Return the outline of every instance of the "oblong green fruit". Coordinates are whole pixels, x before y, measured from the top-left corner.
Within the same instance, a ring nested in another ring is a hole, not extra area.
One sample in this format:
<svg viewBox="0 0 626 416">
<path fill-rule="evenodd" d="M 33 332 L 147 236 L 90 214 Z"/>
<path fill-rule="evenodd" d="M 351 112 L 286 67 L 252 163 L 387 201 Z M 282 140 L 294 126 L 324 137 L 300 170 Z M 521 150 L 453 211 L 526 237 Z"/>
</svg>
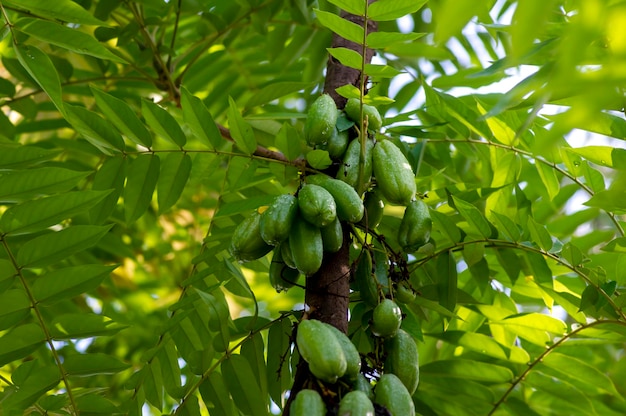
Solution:
<svg viewBox="0 0 626 416">
<path fill-rule="evenodd" d="M 406 208 L 398 231 L 398 242 L 405 252 L 414 252 L 429 241 L 432 228 L 432 221 L 428 207 L 426 203 L 420 199 L 409 203 Z"/>
<path fill-rule="evenodd" d="M 390 299 L 385 299 L 375 307 L 373 313 L 371 326 L 372 333 L 376 336 L 385 338 L 395 336 L 402 322 L 402 311 L 396 303 Z"/>
<path fill-rule="evenodd" d="M 365 194 L 364 198 L 365 214 L 361 222 L 364 225 L 371 229 L 377 228 L 381 221 L 384 213 L 384 203 L 381 197 L 379 190 L 375 188 Z"/>
<path fill-rule="evenodd" d="M 389 373 L 385 373 L 381 377 L 376 386 L 374 394 L 374 402 L 384 407 L 390 412 L 392 416 L 415 416 L 415 407 L 411 396 L 406 388 L 399 378 L 393 374 Z"/>
<path fill-rule="evenodd" d="M 344 375 L 347 379 L 352 380 L 356 378 L 360 374 L 361 364 L 361 359 L 357 349 L 348 336 L 332 325 L 324 323 L 334 335 L 339 342 L 342 348 L 346 361 L 347 366 Z"/>
<path fill-rule="evenodd" d="M 402 205 L 408 205 L 411 200 L 415 197 L 416 191 L 415 176 L 407 159 L 398 147 L 392 141 L 384 140 L 376 144 L 373 150 L 373 173 L 376 179 L 377 185 L 383 195 L 390 203 Z"/>
<path fill-rule="evenodd" d="M 335 335 L 326 324 L 318 320 L 311 319 L 300 322 L 297 329 L 296 343 L 301 356 L 309 365 L 309 369 L 314 376 L 323 381 L 334 383 L 345 374 L 347 367 L 346 359 L 342 345 Z"/>
<path fill-rule="evenodd" d="M 348 393 L 342 398 L 339 405 L 338 416 L 374 416 L 375 413 L 373 404 L 367 394 L 361 391 L 356 390 Z"/>
<path fill-rule="evenodd" d="M 405 386 L 411 396 L 416 390 L 419 383 L 419 358 L 417 346 L 412 336 L 400 328 L 395 336 L 390 338 L 386 339 L 384 345 L 386 354 L 386 358 L 384 362 L 384 369 L 385 373 L 391 373 L 397 376 Z"/>
<path fill-rule="evenodd" d="M 376 307 L 379 303 L 378 287 L 377 282 L 372 273 L 373 268 L 371 255 L 369 250 L 363 250 L 358 261 L 356 270 L 355 271 L 355 278 L 362 302 L 363 300 L 369 307 Z"/>
<path fill-rule="evenodd" d="M 312 184 L 307 184 L 302 187 L 298 193 L 298 203 L 300 212 L 303 218 L 312 224 L 318 227 L 323 227 L 329 225 L 336 217 L 336 204 L 334 198 L 327 190 L 320 186 Z"/>
<path fill-rule="evenodd" d="M 347 149 L 349 142 L 349 130 L 340 131 L 335 128 L 333 133 L 331 137 L 325 147 L 328 152 L 330 157 L 335 160 L 342 159 Z"/>
<path fill-rule="evenodd" d="M 289 409 L 292 416 L 325 416 L 327 411 L 323 399 L 317 391 L 309 389 L 303 389 L 298 392 Z"/>
<path fill-rule="evenodd" d="M 305 138 L 309 145 L 314 146 L 328 142 L 331 138 L 334 132 L 338 116 L 337 108 L 333 99 L 327 94 L 322 94 L 311 105 L 307 113 L 307 117 L 304 128 Z"/>
<path fill-rule="evenodd" d="M 321 266 L 323 258 L 323 244 L 320 229 L 297 215 L 288 240 L 292 258 L 295 265 L 298 270 L 305 275 L 310 275 L 318 271 Z"/>
<path fill-rule="evenodd" d="M 234 230 L 231 241 L 230 252 L 238 261 L 243 262 L 255 260 L 264 256 L 272 250 L 272 246 L 266 243 L 262 237 L 260 231 L 260 225 L 261 215 L 256 210 L 251 215 L 239 224 Z"/>
<path fill-rule="evenodd" d="M 281 256 L 283 261 L 284 261 L 287 266 L 293 269 L 297 269 L 291 253 L 291 250 L 288 238 L 287 240 L 280 244 L 280 246 Z"/>
<path fill-rule="evenodd" d="M 299 270 L 291 268 L 287 266 L 282 257 L 280 247 L 276 247 L 274 250 L 274 254 L 269 268 L 269 278 L 271 284 L 277 292 L 285 291 L 294 286 L 297 282 L 300 275 Z"/>
<path fill-rule="evenodd" d="M 314 174 L 306 177 L 307 183 L 318 185 L 327 190 L 333 197 L 335 201 L 337 215 L 340 220 L 356 223 L 361 220 L 364 214 L 364 207 L 363 202 L 354 188 L 344 182 L 322 174 Z"/>
<path fill-rule="evenodd" d="M 367 104 L 363 104 L 363 114 L 364 118 L 367 117 L 368 123 L 368 130 L 377 131 L 382 127 L 382 118 L 379 112 L 376 107 Z M 344 110 L 348 117 L 356 123 L 360 123 L 360 100 L 356 98 L 350 98 L 346 103 Z"/>
<path fill-rule="evenodd" d="M 361 185 L 359 188 L 359 175 L 361 152 L 361 143 L 358 138 L 351 141 L 343 158 L 343 163 L 338 172 L 336 178 L 349 184 L 358 191 L 361 188 L 365 189 L 371 180 L 372 172 L 372 153 L 374 146 L 373 140 L 366 139 L 365 146 L 365 159 L 364 159 Z"/>
<path fill-rule="evenodd" d="M 320 229 L 322 237 L 324 251 L 332 253 L 336 252 L 340 250 L 343 244 L 343 232 L 341 224 L 338 217 L 335 220 L 326 226 Z"/>
<path fill-rule="evenodd" d="M 413 302 L 416 298 L 416 294 L 412 288 L 405 282 L 400 282 L 395 286 L 394 295 L 395 298 L 402 303 L 407 304 Z"/>
<path fill-rule="evenodd" d="M 373 399 L 373 393 L 372 386 L 369 380 L 365 377 L 363 373 L 359 373 L 355 379 L 352 382 L 351 386 L 353 390 L 361 391 L 366 394 L 368 398 Z"/>
<path fill-rule="evenodd" d="M 284 194 L 275 198 L 271 205 L 261 214 L 260 227 L 260 233 L 265 242 L 271 245 L 277 245 L 288 237 L 293 221 L 298 210 L 298 201 L 295 196 L 288 194 Z"/>
</svg>

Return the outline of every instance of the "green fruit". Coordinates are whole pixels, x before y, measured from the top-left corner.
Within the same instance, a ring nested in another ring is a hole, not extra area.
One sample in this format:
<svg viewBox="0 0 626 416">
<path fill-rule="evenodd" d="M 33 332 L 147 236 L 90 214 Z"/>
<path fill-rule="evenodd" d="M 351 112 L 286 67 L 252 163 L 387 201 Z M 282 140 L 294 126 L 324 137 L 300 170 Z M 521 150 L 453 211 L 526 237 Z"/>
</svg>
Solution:
<svg viewBox="0 0 626 416">
<path fill-rule="evenodd" d="M 367 192 L 364 197 L 365 214 L 361 222 L 365 226 L 370 229 L 375 229 L 380 223 L 382 219 L 384 211 L 384 203 L 381 197 L 379 189 L 374 189 L 374 190 Z"/>
<path fill-rule="evenodd" d="M 390 412 L 392 416 L 415 416 L 415 407 L 411 396 L 406 388 L 395 374 L 384 373 L 376 385 L 375 392 L 374 402 L 384 407 Z"/>
<path fill-rule="evenodd" d="M 400 327 L 402 320 L 402 312 L 398 305 L 393 301 L 389 299 L 385 299 L 374 308 L 371 326 L 372 332 L 375 336 L 384 338 L 389 337 L 394 337 Z"/>
<path fill-rule="evenodd" d="M 398 283 L 395 288 L 394 296 L 400 302 L 405 304 L 413 302 L 416 298 L 416 293 L 405 283 Z"/>
<path fill-rule="evenodd" d="M 378 186 L 383 195 L 390 203 L 402 205 L 408 205 L 411 200 L 415 197 L 416 191 L 415 176 L 410 165 L 402 152 L 392 141 L 384 140 L 376 144 L 373 150 L 373 172 Z"/>
<path fill-rule="evenodd" d="M 361 359 L 357 349 L 348 336 L 333 326 L 329 324 L 324 323 L 335 336 L 341 345 L 347 364 L 344 376 L 351 380 L 356 378 L 360 374 L 361 364 Z"/>
<path fill-rule="evenodd" d="M 367 104 L 363 104 L 363 115 L 368 121 L 368 130 L 377 131 L 382 127 L 382 118 L 379 112 L 376 107 Z M 349 98 L 344 109 L 346 115 L 356 123 L 360 123 L 360 100 L 356 98 Z"/>
<path fill-rule="evenodd" d="M 339 251 L 343 244 L 343 233 L 341 223 L 338 218 L 334 218 L 336 219 L 328 225 L 320 229 L 322 237 L 324 251 L 332 253 Z"/>
<path fill-rule="evenodd" d="M 366 394 L 368 398 L 372 399 L 373 395 L 372 386 L 369 380 L 360 372 L 353 381 L 351 386 L 353 390 L 361 391 Z"/>
<path fill-rule="evenodd" d="M 298 392 L 289 409 L 291 416 L 326 416 L 326 406 L 321 396 L 317 391 L 309 389 L 303 389 Z"/>
<path fill-rule="evenodd" d="M 332 98 L 327 94 L 323 94 L 315 100 L 308 110 L 307 117 L 304 128 L 305 138 L 309 145 L 314 146 L 328 142 L 331 138 L 334 132 L 338 116 L 336 104 Z"/>
<path fill-rule="evenodd" d="M 260 233 L 265 242 L 271 245 L 277 245 L 288 237 L 293 221 L 298 210 L 298 201 L 295 196 L 288 194 L 284 194 L 277 197 L 269 207 L 261 214 L 260 227 Z"/>
<path fill-rule="evenodd" d="M 274 248 L 274 254 L 270 265 L 269 272 L 270 283 L 278 293 L 279 292 L 290 289 L 297 282 L 300 275 L 298 270 L 288 267 L 286 263 L 283 260 L 281 253 L 280 247 Z"/>
<path fill-rule="evenodd" d="M 372 172 L 372 153 L 374 145 L 372 140 L 366 139 L 365 146 L 365 157 L 363 165 L 362 180 L 359 188 L 359 176 L 361 152 L 361 143 L 359 139 L 353 139 L 350 143 L 344 156 L 343 163 L 338 172 L 337 178 L 349 184 L 358 191 L 361 188 L 365 189 L 371 180 Z"/>
<path fill-rule="evenodd" d="M 333 197 L 335 201 L 337 215 L 340 220 L 355 223 L 362 219 L 364 212 L 364 207 L 363 202 L 356 191 L 351 186 L 344 182 L 322 174 L 314 174 L 306 177 L 307 183 L 318 185 L 326 189 Z"/>
<path fill-rule="evenodd" d="M 360 292 L 361 300 L 371 307 L 375 307 L 379 304 L 378 285 L 372 273 L 372 259 L 369 250 L 363 250 L 360 256 L 355 273 L 355 278 L 359 292 Z"/>
<path fill-rule="evenodd" d="M 297 269 L 291 253 L 291 250 L 288 238 L 287 240 L 280 244 L 280 248 L 281 254 L 282 259 L 287 266 L 293 269 Z"/>
<path fill-rule="evenodd" d="M 348 393 L 342 398 L 339 405 L 338 416 L 374 416 L 374 406 L 367 394 L 361 391 L 356 390 Z"/>
<path fill-rule="evenodd" d="M 323 227 L 330 224 L 336 217 L 336 206 L 334 198 L 327 190 L 320 186 L 312 184 L 307 184 L 302 187 L 298 193 L 298 203 L 301 215 L 306 220 L 318 227 Z"/>
<path fill-rule="evenodd" d="M 268 245 L 263 239 L 260 232 L 260 225 L 261 215 L 255 210 L 251 216 L 247 218 L 235 228 L 231 241 L 230 252 L 238 261 L 243 262 L 255 260 L 264 256 L 272 250 L 272 246 Z"/>
<path fill-rule="evenodd" d="M 293 261 L 297 269 L 302 273 L 308 276 L 318 271 L 321 266 L 323 258 L 323 244 L 320 229 L 298 216 L 297 216 L 289 237 L 289 245 Z"/>
<path fill-rule="evenodd" d="M 328 152 L 330 157 L 334 159 L 342 159 L 347 149 L 349 141 L 349 130 L 339 131 L 335 127 L 334 131 L 325 148 Z"/>
<path fill-rule="evenodd" d="M 334 383 L 345 374 L 347 367 L 346 359 L 342 345 L 335 335 L 327 325 L 317 320 L 312 319 L 301 321 L 297 328 L 296 343 L 301 356 L 309 365 L 309 369 L 313 375 L 323 381 Z"/>
<path fill-rule="evenodd" d="M 417 346 L 412 336 L 400 328 L 395 336 L 386 340 L 384 345 L 387 356 L 384 362 L 384 369 L 385 373 L 391 373 L 397 376 L 405 386 L 411 396 L 416 390 L 419 383 L 419 359 Z"/>
<path fill-rule="evenodd" d="M 432 228 L 432 221 L 430 215 L 428 206 L 421 200 L 411 201 L 405 210 L 398 232 L 398 242 L 405 252 L 413 252 L 417 250 L 422 246 L 428 242 Z"/>
</svg>

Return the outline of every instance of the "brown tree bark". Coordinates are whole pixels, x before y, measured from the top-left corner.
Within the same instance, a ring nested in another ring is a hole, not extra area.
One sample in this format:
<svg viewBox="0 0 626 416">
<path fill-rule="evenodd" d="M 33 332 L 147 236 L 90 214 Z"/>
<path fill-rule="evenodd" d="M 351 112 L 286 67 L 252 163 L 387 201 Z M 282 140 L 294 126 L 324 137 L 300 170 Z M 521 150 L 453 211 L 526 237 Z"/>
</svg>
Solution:
<svg viewBox="0 0 626 416">
<path fill-rule="evenodd" d="M 351 243 L 350 228 L 343 224 L 344 240 L 342 248 L 336 253 L 326 255 L 319 271 L 311 276 L 307 277 L 305 299 L 308 310 L 308 317 L 331 324 L 346 334 L 348 327 L 349 285 L 350 274 L 349 247 Z M 332 97 L 339 108 L 343 108 L 346 102 L 345 98 L 336 93 L 336 88 L 350 84 L 360 88 L 362 73 L 358 70 L 344 66 L 338 61 L 329 55 L 324 91 Z M 283 416 L 289 416 L 289 407 L 297 392 L 305 388 L 312 379 L 307 363 L 301 360 L 296 372 L 290 396 L 284 408 Z M 344 47 L 362 54 L 362 45 L 347 40 L 334 33 L 331 47 Z M 365 25 L 363 17 L 342 12 L 340 16 L 361 26 Z M 377 22 L 367 21 L 366 34 L 377 30 Z M 371 62 L 374 53 L 373 49 L 367 49 L 365 58 L 367 63 Z M 376 0 L 367 0 L 370 4 Z"/>
</svg>

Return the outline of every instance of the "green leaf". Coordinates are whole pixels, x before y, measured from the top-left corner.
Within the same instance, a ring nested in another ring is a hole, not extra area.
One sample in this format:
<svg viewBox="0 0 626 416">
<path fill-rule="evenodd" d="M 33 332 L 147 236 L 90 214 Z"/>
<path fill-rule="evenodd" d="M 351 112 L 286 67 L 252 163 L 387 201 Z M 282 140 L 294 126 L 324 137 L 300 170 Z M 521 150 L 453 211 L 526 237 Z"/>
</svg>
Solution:
<svg viewBox="0 0 626 416">
<path fill-rule="evenodd" d="M 61 299 L 68 299 L 86 292 L 94 290 L 117 266 L 92 265 L 81 265 L 79 266 L 67 267 L 49 272 L 39 277 L 33 285 L 32 290 L 33 296 L 40 302 L 45 302 L 49 303 L 57 301 Z"/>
<path fill-rule="evenodd" d="M 510 369 L 498 365 L 465 359 L 452 359 L 448 360 L 441 360 L 430 362 L 424 365 L 420 366 L 420 373 L 434 377 L 447 377 L 456 378 L 461 380 L 466 379 L 494 383 L 507 383 L 513 380 L 514 375 Z"/>
<path fill-rule="evenodd" d="M 329 0 L 329 2 L 350 13 L 359 16 L 364 16 L 364 2 L 361 0 Z"/>
<path fill-rule="evenodd" d="M 106 221 L 115 208 L 117 202 L 123 191 L 126 177 L 126 172 L 128 159 L 125 157 L 113 157 L 105 160 L 94 176 L 92 187 L 93 190 L 109 190 L 110 194 L 106 196 L 103 200 L 89 211 L 91 222 L 95 224 L 100 224 Z"/>
<path fill-rule="evenodd" d="M 156 133 L 173 144 L 182 147 L 186 144 L 186 136 L 175 118 L 165 109 L 151 101 L 143 99 L 141 103 L 142 107 L 142 114 L 150 128 Z"/>
<path fill-rule="evenodd" d="M 215 409 L 215 413 L 219 415 L 232 416 L 239 414 L 236 409 L 234 400 L 230 396 L 229 391 L 225 382 L 224 378 L 220 372 L 213 372 L 210 377 L 204 379 L 199 388 L 200 393 L 207 408 L 211 409 Z"/>
<path fill-rule="evenodd" d="M 488 356 L 503 360 L 509 360 L 504 348 L 491 337 L 483 334 L 454 330 L 449 330 L 439 334 L 428 334 L 430 335 L 454 345 L 466 348 Z"/>
<path fill-rule="evenodd" d="M 457 277 L 456 262 L 453 255 L 448 251 L 439 255 L 437 259 L 437 286 L 439 297 L 439 301 L 440 305 L 452 312 L 455 310 L 457 299 Z"/>
<path fill-rule="evenodd" d="M 146 154 L 138 156 L 129 166 L 127 181 L 124 190 L 124 199 L 125 219 L 128 224 L 132 223 L 142 216 L 147 210 L 151 203 L 153 194 L 158 181 L 160 166 L 160 158 L 155 154 Z"/>
<path fill-rule="evenodd" d="M 199 98 L 192 95 L 184 86 L 181 90 L 181 104 L 183 112 L 183 119 L 197 138 L 206 145 L 209 149 L 218 149 L 223 145 L 224 141 L 213 118 L 203 102 Z"/>
<path fill-rule="evenodd" d="M 31 304 L 27 294 L 24 290 L 18 289 L 10 289 L 0 293 L 0 331 L 5 330 L 16 324 L 29 315 Z"/>
<path fill-rule="evenodd" d="M 37 39 L 69 50 L 78 53 L 92 56 L 102 59 L 124 64 L 126 61 L 111 52 L 93 37 L 87 33 L 50 21 L 40 19 L 26 18 L 21 18 L 14 24 L 19 30 Z"/>
<path fill-rule="evenodd" d="M 74 254 L 94 246 L 113 226 L 103 226 L 77 225 L 59 231 L 43 235 L 28 241 L 21 247 L 17 254 L 17 262 L 22 268 L 33 267 L 44 267 L 67 258 Z"/>
<path fill-rule="evenodd" d="M 393 78 L 402 73 L 402 72 L 388 65 L 365 64 L 365 72 L 368 76 L 376 78 Z"/>
<path fill-rule="evenodd" d="M 90 376 L 100 374 L 113 374 L 118 373 L 130 367 L 130 365 L 125 363 L 114 357 L 103 353 L 91 353 L 87 354 L 74 354 L 66 356 L 63 363 L 63 367 L 68 374 L 74 376 Z"/>
<path fill-rule="evenodd" d="M 509 239 L 514 242 L 518 242 L 521 237 L 521 231 L 517 224 L 507 216 L 494 211 L 491 211 L 496 228 Z"/>
<path fill-rule="evenodd" d="M 21 43 L 14 46 L 15 53 L 20 63 L 32 78 L 34 79 L 50 98 L 60 112 L 64 114 L 65 110 L 62 95 L 62 91 L 60 79 L 56 69 L 53 64 L 49 56 L 36 47 L 31 45 L 25 45 Z"/>
<path fill-rule="evenodd" d="M 93 86 L 89 86 L 95 98 L 97 104 L 104 114 L 124 135 L 137 144 L 149 148 L 152 146 L 152 136 L 139 118 L 129 105 L 125 102 Z"/>
<path fill-rule="evenodd" d="M 259 386 L 248 361 L 240 355 L 236 354 L 232 354 L 229 358 L 222 362 L 221 368 L 225 383 L 237 407 L 245 414 L 255 416 L 268 416 L 268 411 Z"/>
<path fill-rule="evenodd" d="M 60 153 L 60 149 L 45 149 L 41 147 L 30 145 L 19 145 L 11 143 L 0 143 L 0 169 L 14 169 L 33 166 L 48 160 L 52 159 Z"/>
<path fill-rule="evenodd" d="M 323 170 L 331 166 L 332 162 L 329 155 L 328 151 L 317 149 L 309 151 L 306 155 L 306 159 L 313 169 Z"/>
<path fill-rule="evenodd" d="M 451 197 L 457 210 L 466 221 L 472 229 L 476 231 L 485 238 L 490 238 L 492 232 L 490 224 L 481 212 L 476 207 L 469 203 L 452 195 Z"/>
<path fill-rule="evenodd" d="M 123 329 L 129 326 L 117 323 L 105 316 L 97 314 L 83 313 L 56 315 L 48 327 L 51 338 L 58 340 L 85 338 L 99 336 L 113 335 Z"/>
<path fill-rule="evenodd" d="M 368 13 L 368 18 L 377 21 L 383 21 L 394 20 L 409 14 L 417 12 L 423 5 L 427 3 L 427 0 L 378 0 L 369 6 Z"/>
<path fill-rule="evenodd" d="M 50 167 L 44 167 L 24 170 L 10 171 L 0 171 L 0 203 L 13 203 L 35 198 L 44 195 L 68 191 L 78 184 L 78 182 L 88 176 L 91 172 L 77 171 L 62 168 Z"/>
<path fill-rule="evenodd" d="M 24 202 L 18 205 L 12 206 L 6 210 L 0 219 L 0 230 L 8 234 L 15 235 L 29 233 L 43 230 L 62 221 L 87 210 L 96 204 L 109 194 L 109 191 L 76 191 L 47 197 Z"/>
<path fill-rule="evenodd" d="M 440 230 L 444 234 L 450 239 L 452 243 L 456 243 L 461 242 L 464 236 L 464 232 L 446 215 L 438 211 L 431 210 L 431 216 L 436 226 L 433 228 Z"/>
<path fill-rule="evenodd" d="M 405 43 L 414 41 L 426 35 L 426 33 L 406 33 L 390 32 L 377 31 L 368 34 L 366 40 L 366 45 L 371 48 L 376 49 L 383 49 L 390 45 L 400 43 Z"/>
<path fill-rule="evenodd" d="M 288 160 L 292 161 L 300 156 L 302 147 L 300 139 L 297 131 L 291 124 L 284 122 L 275 139 L 275 145 L 285 156 Z"/>
<path fill-rule="evenodd" d="M 84 138 L 101 151 L 108 155 L 113 154 L 109 150 L 120 151 L 125 151 L 125 144 L 123 138 L 111 124 L 108 120 L 102 118 L 96 113 L 90 111 L 83 107 L 66 104 L 66 119 Z"/>
<path fill-rule="evenodd" d="M 547 408 L 559 409 L 559 411 L 569 415 L 597 415 L 593 405 L 589 398 L 582 391 L 571 384 L 554 378 L 539 371 L 531 371 L 522 382 L 535 392 L 529 401 L 531 405 L 537 400 L 544 403 Z"/>
<path fill-rule="evenodd" d="M 47 366 L 42 366 L 38 365 L 33 367 L 28 376 L 14 393 L 6 396 L 2 403 L 0 410 L 3 410 L 3 414 L 27 414 L 26 409 L 31 406 L 43 395 L 57 386 L 60 380 L 60 376 L 59 369 L 55 366 L 51 365 Z"/>
<path fill-rule="evenodd" d="M 543 251 L 549 252 L 553 245 L 552 238 L 546 227 L 536 222 L 533 217 L 529 216 L 528 218 L 527 227 L 530 233 L 533 242 L 537 244 Z"/>
<path fill-rule="evenodd" d="M 45 335 L 40 326 L 33 323 L 29 323 L 14 328 L 3 334 L 0 338 L 0 366 L 3 366 L 15 360 L 26 357 L 40 347 L 45 342 Z"/>
<path fill-rule="evenodd" d="M 257 145 L 255 136 L 251 126 L 243 119 L 235 102 L 230 96 L 229 99 L 229 106 L 228 119 L 232 137 L 236 145 L 240 150 L 249 155 L 252 155 L 256 150 Z"/>
<path fill-rule="evenodd" d="M 587 160 L 598 165 L 622 170 L 626 168 L 623 163 L 626 159 L 626 150 L 607 146 L 584 146 L 586 147 L 574 148 L 566 148 L 565 150 L 581 156 Z"/>
<path fill-rule="evenodd" d="M 513 24 L 509 26 L 511 37 L 511 55 L 518 58 L 529 52 L 534 45 L 537 33 L 541 33 L 544 27 L 549 20 L 549 17 L 554 4 L 553 0 L 528 0 L 519 3 L 516 8 L 513 18 Z"/>
<path fill-rule="evenodd" d="M 600 191 L 594 194 L 588 201 L 584 202 L 584 205 L 592 207 L 596 207 L 610 212 L 617 211 L 626 211 L 626 200 L 623 198 L 624 192 L 623 190 L 615 189 L 609 189 L 611 190 Z"/>
<path fill-rule="evenodd" d="M 96 18 L 74 1 L 68 0 L 60 0 L 52 2 L 48 0 L 3 0 L 4 6 L 11 6 L 18 9 L 27 11 L 35 15 L 41 16 L 49 19 L 88 25 L 105 25 L 104 22 Z"/>
<path fill-rule="evenodd" d="M 274 82 L 265 86 L 258 91 L 254 93 L 246 103 L 246 108 L 250 108 L 265 104 L 282 97 L 309 89 L 315 85 L 313 83 L 305 82 Z"/>
<path fill-rule="evenodd" d="M 317 9 L 313 9 L 321 25 L 336 33 L 344 39 L 355 42 L 358 44 L 362 43 L 364 39 L 364 28 L 335 14 Z"/>
<path fill-rule="evenodd" d="M 173 206 L 179 199 L 188 181 L 192 166 L 191 157 L 186 153 L 170 153 L 163 161 L 157 186 L 157 191 L 159 212 L 163 213 Z"/>
<path fill-rule="evenodd" d="M 159 350 L 157 354 L 157 358 L 159 361 L 165 388 L 169 395 L 176 398 L 182 398 L 184 393 L 181 389 L 181 370 L 178 361 L 179 357 L 176 348 L 175 344 L 171 339 L 161 344 L 163 345 Z"/>
<path fill-rule="evenodd" d="M 241 347 L 241 356 L 247 359 L 257 381 L 258 381 L 261 393 L 263 397 L 267 397 L 268 392 L 267 373 L 267 369 L 265 359 L 265 351 L 263 338 L 260 332 L 257 332 L 249 338 Z M 264 401 L 267 405 L 267 400 Z"/>
<path fill-rule="evenodd" d="M 343 47 L 336 48 L 327 48 L 327 51 L 343 65 L 352 68 L 360 70 L 362 66 L 363 62 L 363 57 L 357 52 L 347 48 Z"/>
<path fill-rule="evenodd" d="M 492 321 L 491 324 L 503 325 L 520 337 L 532 343 L 543 347 L 552 340 L 549 334 L 561 336 L 566 332 L 566 327 L 565 323 L 558 319 L 538 313 L 528 313 L 514 316 L 498 321 Z"/>
<path fill-rule="evenodd" d="M 291 374 L 289 365 L 288 364 L 290 356 L 290 338 L 292 330 L 291 324 L 288 319 L 282 319 L 271 326 L 268 333 L 267 350 L 275 353 L 267 354 L 267 381 L 269 393 L 273 401 L 282 409 L 285 402 L 285 393 L 291 386 Z"/>
<path fill-rule="evenodd" d="M 119 410 L 116 405 L 106 398 L 96 393 L 90 393 L 81 395 L 76 398 L 76 405 L 81 414 L 98 414 L 107 415 L 118 414 Z"/>
<path fill-rule="evenodd" d="M 554 168 L 545 164 L 540 162 L 536 162 L 535 165 L 544 185 L 547 189 L 550 200 L 553 200 L 558 194 L 560 190 L 560 183 L 557 176 Z"/>
</svg>

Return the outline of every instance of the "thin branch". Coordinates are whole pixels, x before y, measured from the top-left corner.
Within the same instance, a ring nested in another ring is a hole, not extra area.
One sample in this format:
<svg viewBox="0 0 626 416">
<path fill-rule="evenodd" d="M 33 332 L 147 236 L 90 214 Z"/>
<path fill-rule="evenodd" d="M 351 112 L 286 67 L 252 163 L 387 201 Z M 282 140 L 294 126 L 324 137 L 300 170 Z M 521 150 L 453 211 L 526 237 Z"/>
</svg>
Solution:
<svg viewBox="0 0 626 416">
<path fill-rule="evenodd" d="M 509 387 L 495 404 L 487 416 L 493 415 L 501 404 L 503 404 L 518 384 L 522 382 L 527 375 L 548 355 L 568 340 L 583 330 L 596 326 L 604 324 L 615 324 L 623 326 L 626 326 L 625 322 L 610 320 L 606 320 L 602 321 L 595 321 L 585 325 L 582 325 L 564 336 L 544 351 L 530 363 L 526 369 L 514 380 Z"/>
<path fill-rule="evenodd" d="M 54 345 L 52 337 L 48 329 L 42 314 L 38 307 L 38 303 L 31 291 L 22 270 L 8 244 L 4 235 L 1 235 L 0 240 L 9 259 L 16 271 L 16 275 L 19 279 L 28 297 L 33 311 L 43 332 L 48 345 L 60 374 L 61 379 L 66 390 L 70 404 L 70 411 L 74 416 L 79 414 L 78 408 L 74 397 L 74 393 L 68 378 L 61 359 Z"/>
</svg>

